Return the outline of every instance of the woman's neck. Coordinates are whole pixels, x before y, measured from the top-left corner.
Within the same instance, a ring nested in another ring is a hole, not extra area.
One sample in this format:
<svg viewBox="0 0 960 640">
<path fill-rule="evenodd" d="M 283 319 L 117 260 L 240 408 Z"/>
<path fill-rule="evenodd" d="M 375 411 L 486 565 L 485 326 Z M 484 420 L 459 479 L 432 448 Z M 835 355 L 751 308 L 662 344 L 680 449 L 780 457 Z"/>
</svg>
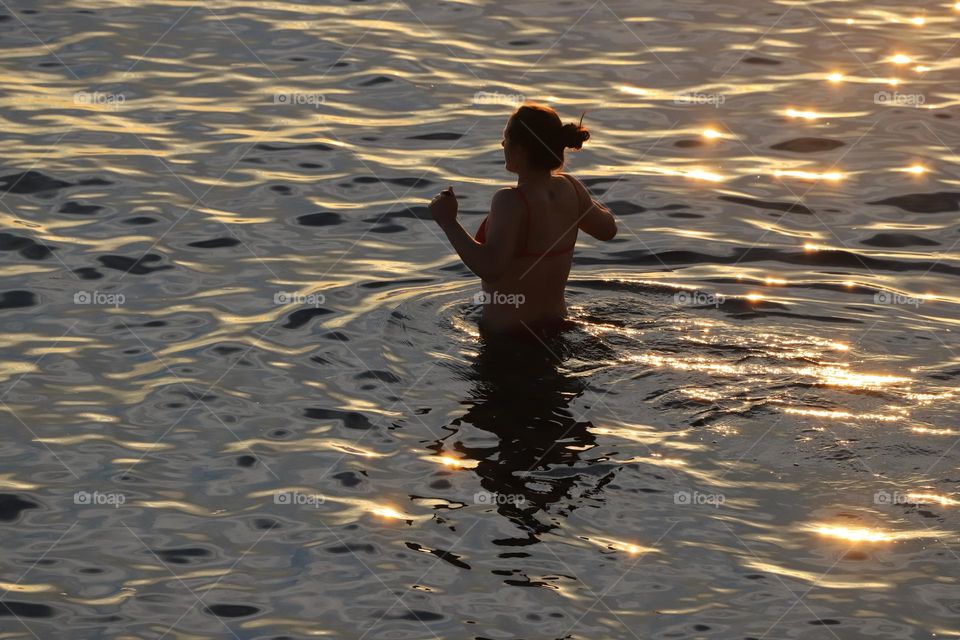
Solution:
<svg viewBox="0 0 960 640">
<path fill-rule="evenodd" d="M 517 182 L 518 186 L 527 184 L 532 185 L 545 184 L 553 177 L 551 172 L 547 170 L 541 171 L 526 171 L 518 173 L 518 178 Z"/>
</svg>

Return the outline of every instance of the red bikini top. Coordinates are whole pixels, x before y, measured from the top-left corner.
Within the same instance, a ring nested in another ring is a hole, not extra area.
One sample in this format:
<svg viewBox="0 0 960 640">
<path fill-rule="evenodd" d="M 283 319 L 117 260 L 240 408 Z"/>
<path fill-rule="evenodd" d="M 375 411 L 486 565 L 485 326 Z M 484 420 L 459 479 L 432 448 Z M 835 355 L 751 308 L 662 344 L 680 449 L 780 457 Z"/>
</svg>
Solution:
<svg viewBox="0 0 960 640">
<path fill-rule="evenodd" d="M 515 257 L 546 257 L 565 254 L 574 250 L 576 240 L 568 246 L 544 252 L 536 252 L 526 251 L 525 246 L 516 250 Z M 529 242 L 532 216 L 529 204 L 526 198 L 517 186 L 515 189 L 522 199 L 526 208 L 527 216 L 525 244 Z M 486 239 L 486 228 L 487 218 L 484 218 L 475 235 L 475 240 L 479 243 L 484 244 Z M 578 196 L 578 203 L 580 200 L 580 196 L 576 184 L 571 176 L 564 174 L 564 176 L 570 180 Z"/>
</svg>

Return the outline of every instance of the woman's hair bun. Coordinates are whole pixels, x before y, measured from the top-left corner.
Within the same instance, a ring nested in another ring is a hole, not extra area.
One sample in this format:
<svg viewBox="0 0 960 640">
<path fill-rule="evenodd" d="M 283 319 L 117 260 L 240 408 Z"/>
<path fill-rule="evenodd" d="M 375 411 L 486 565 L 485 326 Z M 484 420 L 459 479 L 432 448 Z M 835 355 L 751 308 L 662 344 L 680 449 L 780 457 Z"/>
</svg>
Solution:
<svg viewBox="0 0 960 640">
<path fill-rule="evenodd" d="M 561 137 L 564 147 L 576 149 L 581 149 L 584 142 L 590 138 L 590 132 L 584 127 L 574 123 L 566 123 L 561 130 Z"/>
</svg>

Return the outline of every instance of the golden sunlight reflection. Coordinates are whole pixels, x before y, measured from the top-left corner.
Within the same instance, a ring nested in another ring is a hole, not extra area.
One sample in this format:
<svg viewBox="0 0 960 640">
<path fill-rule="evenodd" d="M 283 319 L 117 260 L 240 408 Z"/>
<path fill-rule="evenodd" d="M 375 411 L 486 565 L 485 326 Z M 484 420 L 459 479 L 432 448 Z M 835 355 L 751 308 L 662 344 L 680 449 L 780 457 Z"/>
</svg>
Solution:
<svg viewBox="0 0 960 640">
<path fill-rule="evenodd" d="M 461 458 L 457 458 L 447 455 L 431 455 L 429 456 L 423 456 L 423 459 L 448 467 L 453 468 L 473 469 L 480 464 L 477 460 Z"/>
<path fill-rule="evenodd" d="M 848 542 L 882 543 L 903 540 L 925 538 L 935 538 L 946 536 L 946 532 L 929 529 L 909 531 L 888 531 L 873 527 L 856 527 L 827 524 L 811 524 L 806 529 L 823 537 L 841 540 Z"/>
<path fill-rule="evenodd" d="M 859 412 L 855 413 L 839 410 L 834 410 L 818 409 L 795 407 L 784 407 L 784 413 L 796 415 L 801 415 L 821 418 L 838 419 L 856 419 L 891 422 L 904 419 L 906 417 L 904 409 L 902 415 L 893 415 L 873 413 L 867 413 Z"/>
<path fill-rule="evenodd" d="M 838 589 L 879 589 L 888 588 L 891 584 L 884 582 L 857 580 L 848 580 L 826 574 L 822 571 L 812 572 L 784 567 L 771 562 L 767 562 L 754 558 L 745 561 L 745 565 L 757 571 L 787 577 L 806 582 L 819 588 Z"/>
<path fill-rule="evenodd" d="M 807 110 L 797 110 L 789 107 L 785 112 L 788 117 L 795 118 L 800 118 L 810 120 L 815 120 L 823 117 L 826 115 Z"/>
<path fill-rule="evenodd" d="M 899 65 L 908 64 L 914 60 L 911 57 L 905 54 L 897 54 L 888 59 L 895 64 Z"/>
<path fill-rule="evenodd" d="M 391 519 L 407 520 L 412 519 L 411 517 L 390 506 L 383 505 L 381 506 L 373 506 L 369 508 L 370 513 L 384 518 Z"/>
<path fill-rule="evenodd" d="M 594 537 L 584 537 L 584 539 L 592 543 L 610 550 L 621 551 L 625 552 L 631 555 L 638 555 L 644 553 L 658 553 L 658 550 L 652 547 L 648 547 L 625 541 L 618 540 L 610 538 Z"/>
<path fill-rule="evenodd" d="M 773 171 L 774 177 L 792 177 L 804 180 L 825 180 L 833 182 L 843 180 L 847 175 L 839 171 L 817 172 L 798 170 L 778 170 Z"/>
<path fill-rule="evenodd" d="M 906 499 L 907 503 L 932 504 L 937 504 L 941 506 L 955 506 L 960 504 L 960 501 L 950 497 L 936 494 L 917 492 L 907 492 Z"/>
<path fill-rule="evenodd" d="M 844 365 L 832 365 L 834 366 L 803 367 L 797 372 L 820 378 L 824 383 L 836 386 L 868 388 L 900 383 L 907 383 L 912 382 L 911 378 L 899 376 L 882 374 L 863 374 L 851 371 Z"/>
<path fill-rule="evenodd" d="M 960 436 L 960 430 L 956 430 L 947 428 L 939 428 L 920 426 L 913 426 L 910 430 L 916 433 L 941 436 Z"/>
<path fill-rule="evenodd" d="M 827 79 L 831 82 L 838 83 L 844 80 L 845 76 L 841 73 L 837 72 L 834 72 L 829 75 Z"/>
<path fill-rule="evenodd" d="M 895 536 L 890 533 L 874 529 L 870 529 L 858 527 L 832 526 L 822 525 L 813 529 L 818 535 L 846 540 L 853 542 L 885 542 L 894 540 Z"/>
</svg>

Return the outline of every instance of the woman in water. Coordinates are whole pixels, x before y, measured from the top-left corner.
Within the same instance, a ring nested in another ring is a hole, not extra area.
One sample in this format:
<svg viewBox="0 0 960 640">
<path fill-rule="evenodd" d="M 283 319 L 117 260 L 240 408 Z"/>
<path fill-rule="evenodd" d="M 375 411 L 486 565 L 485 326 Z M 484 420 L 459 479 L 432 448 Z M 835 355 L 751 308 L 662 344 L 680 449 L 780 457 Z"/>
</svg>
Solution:
<svg viewBox="0 0 960 640">
<path fill-rule="evenodd" d="M 470 235 L 457 219 L 458 201 L 451 187 L 438 194 L 429 205 L 431 213 L 467 267 L 482 280 L 483 311 L 480 327 L 483 331 L 514 332 L 562 323 L 567 313 L 564 293 L 572 263 L 573 252 L 580 229 L 602 242 L 611 240 L 617 233 L 616 221 L 608 209 L 593 198 L 582 183 L 571 175 L 558 172 L 564 165 L 564 148 L 580 149 L 590 135 L 586 128 L 574 123 L 563 124 L 555 111 L 549 107 L 527 103 L 512 114 L 503 132 L 505 169 L 518 175 L 516 187 L 499 189 L 493 196 L 489 213 L 480 226 L 475 237 Z"/>
</svg>

